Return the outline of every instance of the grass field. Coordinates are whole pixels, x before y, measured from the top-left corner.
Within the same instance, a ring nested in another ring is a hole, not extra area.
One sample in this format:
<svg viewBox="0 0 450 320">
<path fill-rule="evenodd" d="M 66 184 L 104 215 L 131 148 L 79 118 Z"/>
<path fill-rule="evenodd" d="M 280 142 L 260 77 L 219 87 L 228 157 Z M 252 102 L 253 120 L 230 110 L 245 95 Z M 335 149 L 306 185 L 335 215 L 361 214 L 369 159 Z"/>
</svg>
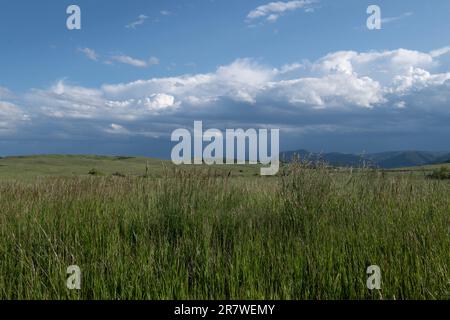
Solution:
<svg viewBox="0 0 450 320">
<path fill-rule="evenodd" d="M 117 158 L 82 156 L 43 156 L 0 159 L 0 299 L 450 299 L 450 182 L 426 179 L 419 173 L 384 172 L 372 170 L 331 170 L 324 168 L 309 169 L 299 164 L 284 167 L 279 177 L 258 177 L 258 167 L 224 166 L 207 169 L 193 167 L 177 169 L 163 161 L 140 158 Z M 74 292 L 66 288 L 66 270 L 69 265 L 78 265 L 82 271 L 82 289 Z M 382 273 L 382 290 L 368 291 L 366 268 L 371 265 L 379 265 Z M 87 174 L 95 168 L 97 175 Z"/>
<path fill-rule="evenodd" d="M 155 178 L 162 177 L 164 168 L 173 168 L 174 166 L 171 161 L 139 157 L 125 157 L 117 156 L 113 157 L 88 155 L 45 155 L 41 156 L 13 157 L 0 158 L 0 178 L 5 179 L 33 180 L 44 177 L 73 177 L 88 176 L 91 170 L 95 170 L 99 176 L 121 175 L 130 176 L 146 176 Z M 259 170 L 257 166 L 238 165 L 232 166 L 212 166 L 212 169 L 221 173 L 226 173 L 231 172 L 233 176 L 246 176 L 259 174 Z M 184 170 L 192 170 L 192 166 L 184 166 Z"/>
</svg>

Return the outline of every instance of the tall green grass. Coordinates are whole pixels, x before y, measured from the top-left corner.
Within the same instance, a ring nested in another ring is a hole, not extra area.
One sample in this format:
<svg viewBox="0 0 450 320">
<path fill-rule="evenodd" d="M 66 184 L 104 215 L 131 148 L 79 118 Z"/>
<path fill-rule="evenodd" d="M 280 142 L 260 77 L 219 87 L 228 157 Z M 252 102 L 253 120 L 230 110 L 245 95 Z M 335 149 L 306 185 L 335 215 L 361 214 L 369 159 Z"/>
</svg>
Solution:
<svg viewBox="0 0 450 320">
<path fill-rule="evenodd" d="M 323 168 L 309 169 L 294 163 L 279 177 L 266 178 L 260 177 L 234 178 L 196 170 L 170 172 L 158 179 L 111 177 L 48 178 L 30 182 L 0 182 L 0 299 L 448 299 L 450 295 L 450 235 L 450 186 L 447 182 L 413 178 L 367 170 L 355 172 L 334 172 Z M 66 267 L 77 264 L 82 270 L 82 290 L 72 292 L 66 288 Z M 379 264 L 382 274 L 382 290 L 369 291 L 366 286 L 366 267 Z"/>
</svg>

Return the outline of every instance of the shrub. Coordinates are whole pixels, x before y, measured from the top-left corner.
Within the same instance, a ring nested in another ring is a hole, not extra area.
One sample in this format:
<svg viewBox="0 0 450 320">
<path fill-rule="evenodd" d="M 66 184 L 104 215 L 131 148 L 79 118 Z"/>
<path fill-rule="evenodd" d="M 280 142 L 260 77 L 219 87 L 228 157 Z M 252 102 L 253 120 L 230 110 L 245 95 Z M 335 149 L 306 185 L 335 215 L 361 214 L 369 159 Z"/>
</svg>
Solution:
<svg viewBox="0 0 450 320">
<path fill-rule="evenodd" d="M 443 166 L 438 169 L 434 170 L 433 173 L 428 176 L 429 178 L 434 179 L 443 180 L 450 179 L 450 171 L 448 167 Z"/>
<path fill-rule="evenodd" d="M 95 168 L 91 169 L 88 173 L 89 175 L 96 176 L 101 175 L 101 173 L 96 169 Z"/>
</svg>

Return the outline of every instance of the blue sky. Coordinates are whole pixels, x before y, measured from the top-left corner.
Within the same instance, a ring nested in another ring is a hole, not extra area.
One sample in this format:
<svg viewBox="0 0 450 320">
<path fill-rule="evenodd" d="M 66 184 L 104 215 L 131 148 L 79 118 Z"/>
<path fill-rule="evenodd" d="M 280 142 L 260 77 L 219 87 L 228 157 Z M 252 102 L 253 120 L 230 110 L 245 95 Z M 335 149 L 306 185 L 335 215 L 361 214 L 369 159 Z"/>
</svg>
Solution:
<svg viewBox="0 0 450 320">
<path fill-rule="evenodd" d="M 2 1 L 0 15 L 0 154 L 55 153 L 94 153 L 146 155 L 167 157 L 171 148 L 170 132 L 177 127 L 191 127 L 194 120 L 203 120 L 208 127 L 277 127 L 281 129 L 282 149 L 306 148 L 315 151 L 370 152 L 400 149 L 450 150 L 450 94 L 450 2 L 445 0 L 424 1 L 410 0 L 383 1 L 341 0 L 301 1 L 204 0 L 128 1 L 67 1 L 53 0 L 33 1 Z M 366 26 L 366 7 L 371 4 L 379 5 L 382 13 L 382 29 L 369 31 Z M 66 7 L 76 3 L 82 11 L 82 30 L 66 29 Z"/>
</svg>

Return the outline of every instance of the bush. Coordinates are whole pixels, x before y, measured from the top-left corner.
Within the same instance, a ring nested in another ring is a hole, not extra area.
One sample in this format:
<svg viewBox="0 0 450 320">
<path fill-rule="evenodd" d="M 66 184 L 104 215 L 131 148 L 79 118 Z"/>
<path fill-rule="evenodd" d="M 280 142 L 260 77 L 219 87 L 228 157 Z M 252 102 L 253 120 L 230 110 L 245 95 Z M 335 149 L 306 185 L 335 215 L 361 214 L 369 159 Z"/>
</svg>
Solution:
<svg viewBox="0 0 450 320">
<path fill-rule="evenodd" d="M 428 177 L 432 179 L 436 179 L 443 180 L 450 179 L 450 171 L 448 167 L 443 166 L 438 169 L 434 170 L 432 174 L 428 176 Z"/>
<path fill-rule="evenodd" d="M 98 170 L 94 168 L 95 169 L 91 169 L 88 173 L 89 175 L 96 176 L 101 175 L 101 174 Z"/>
</svg>

